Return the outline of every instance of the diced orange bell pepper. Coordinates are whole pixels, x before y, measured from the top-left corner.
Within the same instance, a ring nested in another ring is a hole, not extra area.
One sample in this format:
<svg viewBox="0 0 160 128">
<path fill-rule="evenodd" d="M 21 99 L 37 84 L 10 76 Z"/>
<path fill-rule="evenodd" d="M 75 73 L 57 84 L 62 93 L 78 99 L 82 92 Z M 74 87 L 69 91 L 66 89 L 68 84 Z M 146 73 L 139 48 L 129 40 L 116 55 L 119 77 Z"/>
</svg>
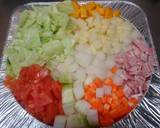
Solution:
<svg viewBox="0 0 160 128">
<path fill-rule="evenodd" d="M 96 10 L 101 16 L 104 16 L 105 12 L 105 9 L 103 7 L 99 6 L 98 7 L 97 5 Z"/>
<path fill-rule="evenodd" d="M 80 6 L 77 1 L 78 0 L 72 0 L 72 5 L 75 10 L 77 10 L 81 7 Z"/>
<path fill-rule="evenodd" d="M 84 19 L 88 17 L 87 8 L 86 10 L 86 5 L 82 5 L 80 8 L 80 17 Z"/>
<path fill-rule="evenodd" d="M 78 10 L 74 10 L 76 11 L 70 14 L 69 15 L 75 18 L 79 18 L 80 16 L 80 9 L 76 9 Z"/>
<path fill-rule="evenodd" d="M 94 10 L 96 7 L 96 3 L 94 2 L 91 2 L 87 3 L 86 7 L 88 11 Z"/>
<path fill-rule="evenodd" d="M 120 11 L 119 10 L 115 10 L 113 13 L 114 18 L 115 17 L 119 17 L 120 15 Z"/>
<path fill-rule="evenodd" d="M 107 7 L 105 10 L 105 15 L 104 16 L 109 19 L 113 17 L 113 11 L 111 7 Z"/>
</svg>

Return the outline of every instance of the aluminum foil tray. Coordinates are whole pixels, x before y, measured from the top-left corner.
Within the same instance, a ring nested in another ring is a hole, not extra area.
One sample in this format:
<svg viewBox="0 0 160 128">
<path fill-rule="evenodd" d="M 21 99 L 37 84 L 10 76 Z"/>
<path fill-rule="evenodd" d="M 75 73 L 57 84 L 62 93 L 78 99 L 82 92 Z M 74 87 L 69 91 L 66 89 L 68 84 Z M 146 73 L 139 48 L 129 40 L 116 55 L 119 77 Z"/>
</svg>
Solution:
<svg viewBox="0 0 160 128">
<path fill-rule="evenodd" d="M 139 105 L 126 117 L 112 126 L 114 128 L 160 128 L 160 75 L 159 73 L 158 60 L 156 65 L 155 63 L 152 79 L 149 84 L 149 88 L 148 91 L 143 99 Z M 3 56 L 0 59 L 0 128 L 49 128 L 52 126 L 49 126 L 39 121 L 33 117 L 22 108 L 16 101 L 14 97 L 10 91 L 3 85 L 3 81 L 5 77 L 5 70 L 6 66 L 5 64 L 6 58 L 7 57 Z M 130 2 L 122 1 L 96 1 L 106 6 L 111 6 L 120 10 L 123 17 L 128 20 L 135 25 L 137 29 L 141 32 L 145 39 L 151 47 L 154 47 L 151 36 L 146 15 L 140 7 Z M 16 33 L 16 29 L 18 24 L 19 19 L 19 15 L 23 10 L 30 9 L 34 6 L 40 6 L 42 7 L 47 6 L 51 4 L 56 4 L 56 2 L 51 2 L 53 3 L 31 3 L 23 5 L 17 8 L 14 12 L 11 18 L 10 25 L 4 48 L 10 43 L 11 43 L 15 33 Z M 155 59 L 157 60 L 157 58 L 155 55 Z"/>
</svg>

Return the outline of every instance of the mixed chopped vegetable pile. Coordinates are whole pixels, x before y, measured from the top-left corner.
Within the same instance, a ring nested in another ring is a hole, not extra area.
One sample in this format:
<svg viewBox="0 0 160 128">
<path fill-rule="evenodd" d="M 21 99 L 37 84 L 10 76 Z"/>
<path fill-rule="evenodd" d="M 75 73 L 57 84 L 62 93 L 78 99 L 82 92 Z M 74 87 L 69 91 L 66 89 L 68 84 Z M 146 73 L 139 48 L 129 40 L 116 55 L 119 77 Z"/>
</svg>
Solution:
<svg viewBox="0 0 160 128">
<path fill-rule="evenodd" d="M 89 2 L 85 4 L 80 4 L 74 0 L 70 2 L 62 2 L 45 7 L 34 7 L 30 10 L 26 10 L 22 12 L 17 30 L 17 31 L 11 44 L 6 48 L 5 53 L 7 60 L 6 78 L 4 81 L 5 86 L 9 88 L 17 100 L 21 105 L 28 112 L 41 121 L 55 127 L 53 128 L 86 128 L 100 126 L 110 126 L 121 119 L 134 109 L 144 95 L 147 89 L 148 82 L 152 73 L 154 62 L 154 57 L 153 48 L 150 48 L 138 30 L 128 21 L 122 18 L 119 10 L 112 9 L 112 7 L 106 7 L 94 2 Z"/>
</svg>

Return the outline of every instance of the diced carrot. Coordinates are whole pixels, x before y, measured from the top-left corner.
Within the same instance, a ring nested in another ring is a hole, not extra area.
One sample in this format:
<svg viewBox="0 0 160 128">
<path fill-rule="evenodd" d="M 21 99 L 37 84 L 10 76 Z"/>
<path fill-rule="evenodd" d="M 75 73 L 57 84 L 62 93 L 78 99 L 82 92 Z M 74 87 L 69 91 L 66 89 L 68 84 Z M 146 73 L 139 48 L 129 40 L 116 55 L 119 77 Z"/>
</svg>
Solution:
<svg viewBox="0 0 160 128">
<path fill-rule="evenodd" d="M 121 88 L 117 90 L 116 93 L 116 94 L 118 97 L 120 99 L 124 97 L 124 95 L 123 88 L 122 90 Z"/>
<path fill-rule="evenodd" d="M 112 97 L 109 95 L 106 96 L 101 99 L 103 104 L 107 104 L 105 103 L 110 104 L 112 103 Z"/>
<path fill-rule="evenodd" d="M 108 114 L 107 112 L 105 115 L 106 116 L 101 116 L 100 114 L 100 125 L 105 127 L 108 126 L 112 125 L 114 122 L 114 121 Z"/>
<path fill-rule="evenodd" d="M 120 15 L 120 11 L 119 10 L 115 10 L 113 13 L 114 18 L 115 17 L 119 17 Z"/>
<path fill-rule="evenodd" d="M 111 78 L 107 78 L 106 80 L 105 78 L 104 84 L 109 85 L 113 85 L 113 82 Z"/>
<path fill-rule="evenodd" d="M 114 75 L 117 71 L 119 69 L 115 66 L 114 65 L 111 69 L 111 71 Z"/>
<path fill-rule="evenodd" d="M 103 83 L 103 82 L 100 78 L 96 78 L 94 81 L 94 83 L 98 86 L 96 87 L 101 87 Z"/>
<path fill-rule="evenodd" d="M 110 105 L 106 103 L 105 105 L 104 103 L 104 109 L 105 111 L 109 111 L 110 107 Z"/>
<path fill-rule="evenodd" d="M 72 5 L 75 10 L 77 10 L 81 7 L 80 6 L 77 1 L 78 0 L 72 0 Z"/>
<path fill-rule="evenodd" d="M 103 7 L 99 6 L 98 7 L 97 5 L 96 10 L 101 16 L 104 16 L 105 12 L 105 9 Z"/>
<path fill-rule="evenodd" d="M 101 100 L 95 98 L 95 99 L 91 101 L 91 104 L 93 108 L 99 110 L 97 111 L 101 111 L 103 109 L 103 105 L 101 101 Z"/>
<path fill-rule="evenodd" d="M 117 91 L 117 87 L 113 85 L 111 86 L 112 88 L 112 93 L 116 93 Z"/>
<path fill-rule="evenodd" d="M 86 92 L 84 98 L 85 100 L 89 101 L 94 98 L 95 98 L 95 94 L 90 92 Z"/>
<path fill-rule="evenodd" d="M 88 11 L 94 10 L 96 7 L 96 3 L 94 2 L 91 2 L 87 3 L 86 7 Z"/>
<path fill-rule="evenodd" d="M 113 17 L 113 11 L 111 7 L 107 7 L 105 10 L 105 17 L 108 18 L 108 19 Z"/>
<path fill-rule="evenodd" d="M 94 82 L 90 84 L 90 85 L 92 89 L 96 89 L 97 87 L 97 86 Z"/>
<path fill-rule="evenodd" d="M 112 109 L 118 108 L 116 107 L 119 106 L 118 101 L 114 100 L 112 100 L 111 106 L 111 110 Z"/>
<path fill-rule="evenodd" d="M 90 85 L 86 85 L 84 88 L 85 92 L 86 92 L 92 87 Z"/>
<path fill-rule="evenodd" d="M 138 103 L 138 100 L 135 98 L 129 98 L 128 100 L 129 102 L 134 104 L 135 105 L 139 104 Z"/>
<path fill-rule="evenodd" d="M 86 5 L 82 5 L 80 8 L 80 17 L 84 19 L 88 17 L 87 8 L 86 10 Z"/>
</svg>

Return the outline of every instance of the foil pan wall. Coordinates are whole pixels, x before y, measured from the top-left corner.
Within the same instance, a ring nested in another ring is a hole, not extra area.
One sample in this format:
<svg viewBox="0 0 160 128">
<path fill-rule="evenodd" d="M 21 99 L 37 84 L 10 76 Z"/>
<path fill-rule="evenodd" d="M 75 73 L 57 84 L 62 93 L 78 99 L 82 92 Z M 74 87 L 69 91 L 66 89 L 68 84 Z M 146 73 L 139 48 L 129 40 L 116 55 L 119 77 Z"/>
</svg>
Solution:
<svg viewBox="0 0 160 128">
<path fill-rule="evenodd" d="M 153 72 L 151 81 L 149 83 L 149 87 L 148 91 L 143 99 L 139 105 L 126 117 L 112 126 L 114 128 L 160 128 L 160 76 L 159 71 L 158 60 L 154 67 L 154 71 Z M 51 128 L 51 126 L 46 125 L 42 123 L 33 117 L 24 110 L 16 101 L 14 97 L 10 91 L 5 87 L 4 88 L 3 81 L 5 76 L 5 72 L 6 64 L 5 66 L 6 57 L 4 56 L 0 58 L 0 113 L 0 128 Z M 120 9 L 122 16 L 123 17 L 133 23 L 145 38 L 145 39 L 151 47 L 154 47 L 148 24 L 148 22 L 145 14 L 140 7 L 130 2 L 122 1 L 97 1 L 100 3 L 104 4 L 104 6 L 112 6 L 113 8 Z M 18 26 L 19 15 L 23 10 L 27 9 L 31 9 L 32 6 L 47 6 L 51 4 L 52 4 L 56 3 L 54 2 L 50 3 L 31 3 L 18 7 L 14 12 L 11 18 L 10 25 L 4 48 L 11 42 L 14 37 L 14 35 L 16 32 L 17 24 Z M 157 58 L 155 54 L 155 58 L 157 61 Z"/>
</svg>

